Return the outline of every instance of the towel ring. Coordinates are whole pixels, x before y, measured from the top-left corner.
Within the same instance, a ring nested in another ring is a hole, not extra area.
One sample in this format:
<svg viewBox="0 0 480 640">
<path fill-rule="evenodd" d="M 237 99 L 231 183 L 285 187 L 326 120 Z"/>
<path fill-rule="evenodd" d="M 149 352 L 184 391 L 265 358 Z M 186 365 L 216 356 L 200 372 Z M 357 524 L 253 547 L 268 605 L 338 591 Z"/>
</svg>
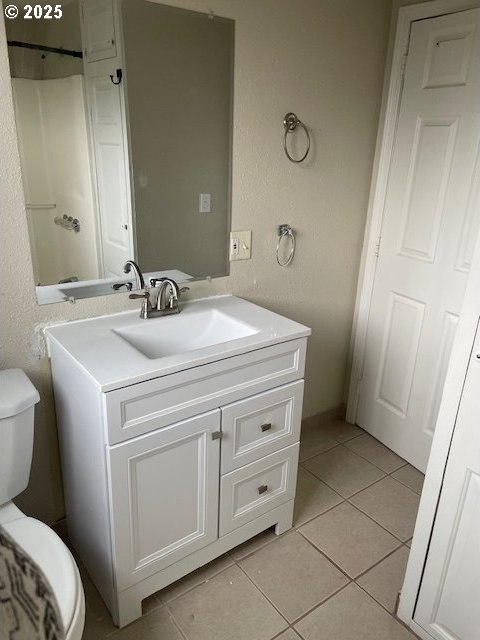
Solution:
<svg viewBox="0 0 480 640">
<path fill-rule="evenodd" d="M 285 115 L 283 123 L 285 132 L 283 142 L 284 150 L 287 157 L 291 162 L 295 163 L 299 163 L 303 162 L 306 158 L 309 152 L 310 148 L 310 136 L 307 127 L 299 119 L 294 112 L 290 112 Z M 293 132 L 299 124 L 304 130 L 307 137 L 307 147 L 305 152 L 303 156 L 297 159 L 293 158 L 290 154 L 287 147 L 287 134 Z"/>
<path fill-rule="evenodd" d="M 277 262 L 281 267 L 285 267 L 289 265 L 292 261 L 294 256 L 295 250 L 295 236 L 294 231 L 290 225 L 286 224 L 283 224 L 278 226 L 277 232 L 278 236 L 276 250 L 276 256 Z M 281 261 L 279 254 L 280 247 L 281 243 L 284 238 L 289 238 L 291 243 L 289 252 L 288 256 L 285 261 Z"/>
</svg>

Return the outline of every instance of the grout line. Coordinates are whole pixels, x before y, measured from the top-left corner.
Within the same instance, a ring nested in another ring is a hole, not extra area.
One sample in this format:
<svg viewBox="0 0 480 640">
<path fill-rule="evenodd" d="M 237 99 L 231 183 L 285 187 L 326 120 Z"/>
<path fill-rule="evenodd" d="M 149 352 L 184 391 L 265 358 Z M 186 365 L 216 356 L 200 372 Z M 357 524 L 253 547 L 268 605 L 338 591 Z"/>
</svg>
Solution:
<svg viewBox="0 0 480 640">
<path fill-rule="evenodd" d="M 341 495 L 338 490 L 333 487 L 325 480 L 316 476 L 314 472 L 308 469 L 304 469 L 311 473 L 319 480 L 345 500 L 348 500 L 359 493 L 384 480 L 389 475 L 382 471 L 383 476 L 377 479 L 371 483 L 354 492 L 350 496 L 346 497 Z"/>
<path fill-rule="evenodd" d="M 313 547 L 313 549 L 319 553 L 339 570 L 348 580 L 350 582 L 354 580 L 351 576 L 348 575 L 344 569 L 343 569 L 323 551 L 319 548 L 308 538 L 300 531 L 297 532 L 303 537 L 305 541 Z"/>
<path fill-rule="evenodd" d="M 258 547 L 248 552 L 244 555 L 240 557 L 236 558 L 232 555 L 232 551 L 233 551 L 238 547 L 234 547 L 229 551 L 227 552 L 230 556 L 233 562 L 237 563 L 249 557 L 266 546 L 274 542 L 287 533 L 293 529 L 289 529 L 284 533 L 271 539 L 268 539 L 262 544 Z M 256 537 L 267 531 L 274 530 L 275 525 L 271 526 L 258 534 L 240 544 L 245 544 L 252 541 Z"/>
<path fill-rule="evenodd" d="M 176 619 L 173 614 L 167 606 L 165 604 L 165 608 L 170 619 L 175 628 L 176 628 L 181 636 L 184 640 L 188 640 L 188 637 L 186 633 L 183 629 L 180 624 Z"/>
<path fill-rule="evenodd" d="M 354 578 L 354 581 L 356 581 L 363 577 L 369 572 L 398 551 L 403 547 L 406 545 L 401 544 L 395 548 L 382 558 L 373 564 L 367 569 Z"/>
<path fill-rule="evenodd" d="M 276 610 L 287 622 L 290 628 L 292 627 L 318 607 L 322 605 L 328 600 L 350 584 L 353 580 L 339 568 L 338 568 L 341 572 L 347 578 L 348 582 L 340 587 L 324 599 L 317 603 L 300 616 L 291 622 L 286 617 L 273 602 L 268 596 L 253 580 L 240 564 L 236 563 L 237 565 L 255 587 L 270 603 Z M 324 556 L 327 560 L 333 564 L 331 560 L 328 558 L 307 539 L 303 536 L 301 537 L 312 546 L 319 553 Z M 281 633 L 287 630 L 285 629 Z"/>
<path fill-rule="evenodd" d="M 411 536 L 405 540 L 404 540 L 394 533 L 388 529 L 386 527 L 376 520 L 359 506 L 354 503 L 351 503 L 347 498 L 347 502 L 352 506 L 357 509 L 375 523 L 395 538 L 402 544 L 405 544 L 413 537 Z"/>
<path fill-rule="evenodd" d="M 413 489 L 404 482 L 398 478 L 394 477 L 393 474 L 389 474 L 389 475 L 392 479 L 393 480 L 401 484 L 406 488 L 416 495 L 421 496 L 423 490 L 423 486 L 422 485 L 422 489 L 419 493 Z M 395 470 L 399 472 L 400 469 Z M 406 466 L 408 465 L 403 465 Z M 403 468 L 405 467 L 400 467 Z"/>
<path fill-rule="evenodd" d="M 299 461 L 299 465 L 303 465 L 303 463 L 323 454 L 331 451 L 336 448 L 342 444 L 335 440 L 335 444 L 328 448 L 308 456 L 308 457 L 300 459 Z M 300 443 L 301 445 L 301 441 L 300 439 Z"/>
<path fill-rule="evenodd" d="M 403 540 L 397 535 L 388 529 L 383 525 L 366 512 L 361 509 L 360 507 L 353 503 L 352 503 L 347 499 L 348 504 L 360 511 L 363 514 L 373 522 L 396 539 L 401 545 L 405 544 L 409 540 Z"/>
<path fill-rule="evenodd" d="M 393 613 L 390 611 L 371 594 L 365 589 L 362 585 L 355 583 L 360 589 L 376 603 L 392 618 L 399 624 L 412 634 L 412 638 L 418 638 L 418 636 L 401 620 Z"/>
<path fill-rule="evenodd" d="M 358 452 L 350 449 L 347 445 L 345 445 L 348 450 L 358 456 L 372 465 L 384 473 L 389 476 L 393 473 L 406 466 L 409 464 L 405 461 L 398 467 L 393 470 L 394 471 L 389 472 L 384 469 L 370 459 Z M 351 441 L 346 441 L 349 442 Z M 381 445 L 384 446 L 386 445 Z M 398 454 L 393 454 L 396 455 Z"/>
<path fill-rule="evenodd" d="M 177 595 L 166 601 L 162 601 L 158 598 L 161 604 L 165 606 L 173 602 L 184 595 L 190 592 L 197 587 L 200 586 L 216 577 L 236 564 L 234 559 L 230 555 L 231 564 L 219 569 L 210 575 L 199 582 L 193 585 L 188 588 L 183 592 Z M 207 565 L 203 565 L 196 570 L 187 574 L 178 580 L 163 588 L 168 589 L 185 578 L 192 575 L 196 571 L 198 571 L 209 564 L 208 562 Z M 213 562 L 223 556 L 217 556 L 219 557 L 210 562 Z M 164 590 L 162 589 L 160 592 Z"/>
<path fill-rule="evenodd" d="M 320 607 L 324 605 L 331 599 L 337 595 L 343 590 L 350 586 L 354 582 L 351 580 L 346 584 L 344 585 L 308 611 L 297 619 L 292 623 L 292 628 L 304 619 L 315 610 Z M 294 629 L 297 634 L 302 635 L 295 629 Z"/>
<path fill-rule="evenodd" d="M 286 617 L 272 601 L 264 592 L 253 580 L 240 564 L 236 562 L 237 566 L 247 578 L 257 591 L 265 597 L 265 598 L 286 622 L 288 626 L 290 626 L 290 622 Z M 281 633 L 282 633 L 287 629 L 283 629 Z"/>
<path fill-rule="evenodd" d="M 322 516 L 343 504 L 348 501 L 340 496 L 341 501 L 319 513 L 318 513 L 307 520 L 299 524 L 295 524 L 291 527 L 297 531 L 302 527 L 310 523 L 314 520 Z"/>
</svg>

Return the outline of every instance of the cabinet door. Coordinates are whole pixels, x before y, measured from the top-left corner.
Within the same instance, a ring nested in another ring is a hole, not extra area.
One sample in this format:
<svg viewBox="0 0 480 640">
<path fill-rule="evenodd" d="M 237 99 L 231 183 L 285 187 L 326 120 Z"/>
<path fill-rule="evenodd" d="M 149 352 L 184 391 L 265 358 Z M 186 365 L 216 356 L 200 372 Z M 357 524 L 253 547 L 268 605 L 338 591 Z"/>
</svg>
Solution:
<svg viewBox="0 0 480 640">
<path fill-rule="evenodd" d="M 218 535 L 217 526 L 219 469 L 219 439 L 213 439 L 213 433 L 220 427 L 220 410 L 215 410 L 107 449 L 110 477 L 112 535 L 117 588 L 121 590 L 151 575 L 215 540 Z"/>
<path fill-rule="evenodd" d="M 112 0 L 83 0 L 81 4 L 81 9 L 83 28 L 84 51 L 87 63 L 115 57 L 116 53 L 115 30 L 113 5 Z"/>
</svg>

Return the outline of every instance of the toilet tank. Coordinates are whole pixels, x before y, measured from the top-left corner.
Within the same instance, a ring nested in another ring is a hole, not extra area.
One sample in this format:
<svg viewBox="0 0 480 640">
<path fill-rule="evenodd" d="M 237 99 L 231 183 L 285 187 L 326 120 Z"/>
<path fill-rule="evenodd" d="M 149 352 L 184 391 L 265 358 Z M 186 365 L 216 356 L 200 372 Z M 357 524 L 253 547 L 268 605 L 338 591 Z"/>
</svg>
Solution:
<svg viewBox="0 0 480 640">
<path fill-rule="evenodd" d="M 37 391 L 24 372 L 19 369 L 9 369 L 0 371 L 0 506 L 18 495 L 27 487 L 29 478 L 32 458 L 34 425 L 34 406 L 40 399 Z"/>
</svg>

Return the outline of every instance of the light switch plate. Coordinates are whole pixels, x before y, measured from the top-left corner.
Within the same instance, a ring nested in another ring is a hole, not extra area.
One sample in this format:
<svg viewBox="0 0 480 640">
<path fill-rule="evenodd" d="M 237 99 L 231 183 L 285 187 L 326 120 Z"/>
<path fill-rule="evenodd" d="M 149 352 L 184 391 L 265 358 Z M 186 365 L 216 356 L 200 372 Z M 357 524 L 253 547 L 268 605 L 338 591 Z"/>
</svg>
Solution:
<svg viewBox="0 0 480 640">
<path fill-rule="evenodd" d="M 230 234 L 230 261 L 251 259 L 251 239 L 252 233 L 250 229 L 246 231 L 232 231 Z"/>
</svg>

